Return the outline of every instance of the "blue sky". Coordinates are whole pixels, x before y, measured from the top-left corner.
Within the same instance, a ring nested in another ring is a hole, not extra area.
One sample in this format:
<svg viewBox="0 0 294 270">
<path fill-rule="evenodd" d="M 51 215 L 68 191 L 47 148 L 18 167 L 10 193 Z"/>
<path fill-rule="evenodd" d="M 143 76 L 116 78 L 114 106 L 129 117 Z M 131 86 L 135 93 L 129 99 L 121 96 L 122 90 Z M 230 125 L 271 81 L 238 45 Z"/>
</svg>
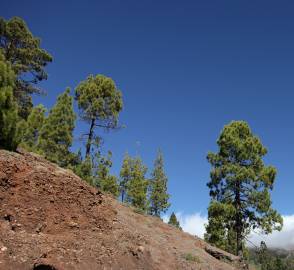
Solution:
<svg viewBox="0 0 294 270">
<path fill-rule="evenodd" d="M 49 79 L 41 85 L 47 90 L 48 95 L 34 98 L 36 103 L 41 102 L 50 108 L 55 101 L 56 96 L 69 85 L 72 89 L 89 74 L 102 74 L 112 77 L 123 94 L 125 107 L 120 119 L 127 128 L 110 134 L 103 134 L 105 141 L 103 148 L 113 152 L 115 174 L 119 171 L 125 150 L 132 155 L 139 153 L 147 166 L 151 168 L 158 148 L 162 149 L 165 158 L 166 172 L 169 178 L 169 191 L 171 195 L 172 210 L 184 213 L 201 213 L 205 216 L 209 198 L 206 184 L 209 179 L 209 165 L 206 160 L 207 151 L 216 151 L 216 140 L 223 126 L 232 120 L 246 120 L 268 148 L 267 163 L 277 167 L 278 175 L 273 193 L 274 206 L 284 215 L 294 214 L 293 198 L 294 182 L 293 160 L 294 76 L 294 30 L 293 1 L 150 1 L 110 1 L 7 1 L 1 0 L 1 15 L 7 19 L 15 15 L 24 18 L 34 35 L 41 37 L 43 47 L 53 55 L 55 61 L 47 67 Z M 86 126 L 78 121 L 75 133 L 76 139 L 85 130 Z"/>
</svg>

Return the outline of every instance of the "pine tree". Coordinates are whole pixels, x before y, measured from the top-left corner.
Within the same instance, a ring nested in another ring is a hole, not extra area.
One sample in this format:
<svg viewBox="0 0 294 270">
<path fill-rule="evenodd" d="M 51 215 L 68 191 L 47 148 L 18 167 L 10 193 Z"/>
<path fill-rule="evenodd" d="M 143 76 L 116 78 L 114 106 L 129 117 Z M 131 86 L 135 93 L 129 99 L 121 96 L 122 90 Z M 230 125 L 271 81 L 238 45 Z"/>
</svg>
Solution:
<svg viewBox="0 0 294 270">
<path fill-rule="evenodd" d="M 100 155 L 102 154 L 98 153 L 98 166 L 95 179 L 95 186 L 106 192 L 112 194 L 116 198 L 119 194 L 119 187 L 118 182 L 116 177 L 112 175 L 110 175 L 110 169 L 112 166 L 112 162 L 111 160 L 112 154 L 109 150 L 107 157 L 104 157 Z"/>
<path fill-rule="evenodd" d="M 274 230 L 281 230 L 283 221 L 281 216 L 275 210 L 271 208 L 270 190 L 272 190 L 276 174 L 276 169 L 271 166 L 265 166 L 262 159 L 267 152 L 266 148 L 262 144 L 259 138 L 252 133 L 247 123 L 243 121 L 233 121 L 223 129 L 217 143 L 220 150 L 216 153 L 209 153 L 207 158 L 213 167 L 210 174 L 211 180 L 208 185 L 212 199 L 231 207 L 228 208 L 233 211 L 229 219 L 223 221 L 235 232 L 235 243 L 236 247 L 235 254 L 242 256 L 245 238 L 252 229 L 259 228 L 265 233 L 270 233 Z M 209 227 L 214 217 L 209 220 Z"/>
<path fill-rule="evenodd" d="M 121 201 L 124 202 L 127 191 L 128 184 L 132 176 L 132 162 L 130 156 L 126 153 L 124 158 L 122 167 L 120 173 L 120 185 Z"/>
<path fill-rule="evenodd" d="M 70 169 L 77 175 L 91 185 L 93 185 L 92 166 L 92 162 L 90 158 L 83 160 L 82 156 L 82 152 L 80 148 L 77 153 L 70 152 L 68 162 L 67 168 Z"/>
<path fill-rule="evenodd" d="M 41 104 L 33 108 L 27 120 L 25 129 L 23 133 L 23 136 L 21 146 L 28 150 L 29 151 L 36 151 L 36 147 L 38 142 L 40 131 L 45 121 L 45 116 L 46 108 Z"/>
<path fill-rule="evenodd" d="M 40 39 L 32 35 L 25 22 L 20 17 L 14 17 L 7 21 L 0 17 L 0 47 L 7 61 L 11 62 L 12 69 L 16 75 L 15 80 L 15 85 L 13 92 L 19 106 L 19 113 L 24 119 L 28 116 L 32 106 L 31 93 L 43 92 L 35 85 L 40 81 L 47 79 L 47 75 L 44 69 L 47 64 L 53 60 L 50 54 L 44 50 L 40 48 Z"/>
<path fill-rule="evenodd" d="M 132 175 L 130 180 L 127 185 L 127 200 L 131 205 L 140 210 L 145 211 L 146 211 L 148 207 L 147 194 L 148 184 L 149 184 L 147 179 L 145 179 L 145 175 L 147 171 L 147 168 L 142 164 L 142 160 L 140 158 L 136 158 L 131 161 L 132 167 Z"/>
<path fill-rule="evenodd" d="M 100 184 L 101 186 L 101 190 L 102 190 L 113 195 L 116 199 L 118 197 L 119 193 L 119 189 L 118 180 L 116 176 L 112 175 L 108 175 L 106 178 L 102 179 L 101 180 Z"/>
<path fill-rule="evenodd" d="M 18 113 L 18 108 L 17 104 L 14 99 L 13 94 L 14 81 L 15 77 L 14 73 L 10 65 L 3 56 L 0 50 L 0 148 L 11 150 L 16 150 L 17 147 L 20 140 L 20 135 Z"/>
<path fill-rule="evenodd" d="M 93 186 L 94 185 L 94 181 L 92 172 L 93 168 L 91 159 L 92 158 L 88 157 L 83 160 L 82 159 L 80 155 L 80 161 L 77 163 L 73 165 L 70 165 L 70 167 L 77 176 L 78 174 L 78 176 L 89 184 Z"/>
<path fill-rule="evenodd" d="M 73 138 L 73 132 L 75 125 L 75 114 L 73 108 L 73 99 L 70 94 L 70 90 L 71 89 L 67 88 L 64 93 L 58 96 L 57 101 L 53 108 L 51 109 L 47 118 L 41 130 L 37 147 L 39 152 L 45 156 L 49 160 L 56 163 L 64 168 L 68 165 L 70 156 L 70 148 L 72 144 Z"/>
<path fill-rule="evenodd" d="M 117 88 L 114 82 L 111 78 L 106 77 L 102 75 L 95 75 L 97 76 L 90 75 L 87 79 L 79 84 L 75 90 L 75 97 L 78 103 L 82 119 L 90 124 L 89 131 L 87 135 L 86 152 L 86 157 L 90 156 L 91 148 L 96 136 L 95 133 L 95 128 L 98 127 L 108 130 L 116 128 L 118 124 L 118 118 L 119 114 L 122 109 L 123 105 L 121 92 Z"/>
<path fill-rule="evenodd" d="M 269 270 L 271 267 L 272 262 L 271 261 L 270 254 L 269 256 L 268 251 L 266 243 L 263 241 L 261 241 L 260 246 L 258 250 L 258 263 L 260 264 L 261 268 L 261 270 Z"/>
<path fill-rule="evenodd" d="M 156 216 L 160 216 L 161 212 L 166 212 L 170 205 L 168 201 L 169 197 L 169 195 L 167 192 L 167 178 L 165 174 L 164 169 L 163 155 L 161 151 L 159 151 L 156 159 L 154 163 L 154 169 L 152 173 L 152 177 L 150 183 L 150 199 L 149 197 L 150 205 L 150 212 L 151 214 Z"/>
<path fill-rule="evenodd" d="M 173 211 L 168 222 L 168 224 L 169 224 L 181 230 L 182 230 L 182 229 L 178 220 L 177 219 L 177 218 L 174 212 Z"/>
<path fill-rule="evenodd" d="M 274 265 L 274 267 L 270 270 L 287 270 L 287 267 L 280 257 L 277 257 L 275 262 Z"/>
<path fill-rule="evenodd" d="M 233 223 L 232 221 L 234 217 L 234 208 L 231 204 L 221 203 L 215 200 L 212 200 L 208 208 L 208 218 L 209 222 L 206 226 L 206 232 L 204 235 L 204 240 L 226 251 L 231 253 L 235 253 L 236 248 L 235 241 L 236 236 L 233 229 Z"/>
</svg>

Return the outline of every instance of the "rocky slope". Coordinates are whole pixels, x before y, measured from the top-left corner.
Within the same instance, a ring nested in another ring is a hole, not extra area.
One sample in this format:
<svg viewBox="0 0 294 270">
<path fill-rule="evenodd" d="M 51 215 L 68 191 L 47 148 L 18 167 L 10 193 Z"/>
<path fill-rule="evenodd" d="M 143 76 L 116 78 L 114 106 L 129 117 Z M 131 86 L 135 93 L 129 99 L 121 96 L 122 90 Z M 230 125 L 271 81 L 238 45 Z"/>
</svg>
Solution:
<svg viewBox="0 0 294 270">
<path fill-rule="evenodd" d="M 70 171 L 62 169 L 38 156 L 27 153 L 13 153 L 1 150 L 0 155 L 0 269 L 38 270 L 101 269 L 179 269 L 226 270 L 241 269 L 240 266 L 232 267 L 237 264 L 238 258 L 211 247 L 199 238 L 180 231 L 164 223 L 160 219 L 135 213 L 133 209 L 122 205 L 114 199 L 91 187 Z M 231 264 L 224 263 L 232 260 Z"/>
</svg>

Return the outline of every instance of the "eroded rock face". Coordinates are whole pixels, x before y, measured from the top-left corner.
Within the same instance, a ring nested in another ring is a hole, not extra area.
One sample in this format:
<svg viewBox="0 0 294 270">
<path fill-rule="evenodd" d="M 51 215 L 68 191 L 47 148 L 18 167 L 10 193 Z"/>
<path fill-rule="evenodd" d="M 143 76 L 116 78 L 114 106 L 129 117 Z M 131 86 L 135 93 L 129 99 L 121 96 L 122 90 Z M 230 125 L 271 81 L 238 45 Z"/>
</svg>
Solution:
<svg viewBox="0 0 294 270">
<path fill-rule="evenodd" d="M 62 169 L 39 156 L 27 153 L 13 153 L 1 150 L 0 155 L 0 270 L 37 270 L 118 269 L 215 269 L 234 269 L 232 266 L 216 259 L 205 251 L 206 243 L 201 240 L 167 225 L 157 218 L 137 214 L 130 208 L 125 206 L 94 188 L 89 186 L 70 171 Z M 195 260 L 188 261 L 186 254 L 190 254 Z"/>
</svg>

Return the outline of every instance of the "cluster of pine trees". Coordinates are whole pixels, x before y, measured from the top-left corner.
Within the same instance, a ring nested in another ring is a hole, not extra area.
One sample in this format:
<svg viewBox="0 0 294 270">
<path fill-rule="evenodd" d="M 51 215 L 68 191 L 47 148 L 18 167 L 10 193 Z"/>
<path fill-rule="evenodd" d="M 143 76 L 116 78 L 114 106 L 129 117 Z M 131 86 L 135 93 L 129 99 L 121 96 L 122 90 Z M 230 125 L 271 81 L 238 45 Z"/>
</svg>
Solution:
<svg viewBox="0 0 294 270">
<path fill-rule="evenodd" d="M 169 200 L 169 196 L 167 192 L 167 178 L 164 171 L 164 167 L 163 156 L 161 151 L 159 151 L 154 163 L 154 168 L 149 179 L 146 178 L 147 167 L 143 164 L 141 159 L 138 157 L 133 158 L 126 154 L 124 158 L 122 167 L 120 173 L 120 179 L 121 201 L 126 202 L 130 204 L 136 208 L 155 216 L 160 216 L 161 212 L 166 212 L 170 205 L 168 201 Z"/>
<path fill-rule="evenodd" d="M 75 88 L 73 96 L 69 88 L 59 95 L 54 106 L 49 111 L 42 105 L 33 106 L 32 94 L 45 92 L 37 86 L 40 81 L 47 80 L 46 65 L 52 61 L 51 55 L 40 47 L 40 39 L 33 36 L 22 18 L 15 17 L 9 20 L 0 19 L 0 148 L 15 150 L 19 146 L 42 155 L 47 159 L 63 167 L 72 169 L 79 176 L 90 184 L 112 194 L 116 197 L 120 196 L 122 202 L 128 203 L 141 211 L 157 216 L 166 211 L 170 205 L 167 190 L 167 178 L 164 172 L 163 156 L 160 150 L 149 178 L 146 177 L 147 169 L 140 158 L 125 155 L 119 177 L 109 174 L 112 165 L 111 152 L 103 156 L 100 148 L 102 139 L 96 132 L 97 128 L 108 130 L 120 128 L 118 119 L 123 106 L 122 94 L 112 79 L 102 75 L 90 75 Z M 207 159 L 212 166 L 209 185 L 211 200 L 208 210 L 208 221 L 205 238 L 208 242 L 242 257 L 246 252 L 246 238 L 252 230 L 258 229 L 270 234 L 273 230 L 282 230 L 283 220 L 279 213 L 271 207 L 272 203 L 270 193 L 273 188 L 277 170 L 272 166 L 266 166 L 262 160 L 267 151 L 257 136 L 253 134 L 248 124 L 243 121 L 234 121 L 224 127 L 217 142 L 218 152 L 208 154 Z M 77 153 L 71 151 L 76 120 L 78 117 L 88 125 L 88 133 L 80 135 L 85 139 L 85 148 Z M 173 212 L 169 223 L 179 228 L 181 228 Z M 73 108 L 75 101 L 80 112 L 77 116 Z"/>
<path fill-rule="evenodd" d="M 108 130 L 119 128 L 118 118 L 123 106 L 122 95 L 112 79 L 102 75 L 90 75 L 76 86 L 73 96 L 69 88 L 59 95 L 54 106 L 49 110 L 41 104 L 34 107 L 32 101 L 32 94 L 45 92 L 37 86 L 38 82 L 47 79 L 45 68 L 48 63 L 52 61 L 51 55 L 40 47 L 40 39 L 33 36 L 26 24 L 21 18 L 15 17 L 7 21 L 0 17 L 0 148 L 15 150 L 19 146 L 25 149 L 42 155 L 47 159 L 65 168 L 69 168 L 90 184 L 117 197 L 121 194 L 121 200 L 144 212 L 157 216 L 166 211 L 170 205 L 167 190 L 167 178 L 164 171 L 163 155 L 160 151 L 155 161 L 154 168 L 149 179 L 146 178 L 147 168 L 139 157 L 132 158 L 126 153 L 119 178 L 110 174 L 112 153 L 109 151 L 106 156 L 101 154 L 101 144 L 102 138 L 95 133 L 97 128 Z M 81 149 L 76 153 L 71 152 L 74 136 L 75 122 L 78 117 L 88 124 L 88 133 L 80 135 L 85 141 L 85 149 Z M 74 110 L 74 101 L 80 110 L 77 116 Z"/>
</svg>

